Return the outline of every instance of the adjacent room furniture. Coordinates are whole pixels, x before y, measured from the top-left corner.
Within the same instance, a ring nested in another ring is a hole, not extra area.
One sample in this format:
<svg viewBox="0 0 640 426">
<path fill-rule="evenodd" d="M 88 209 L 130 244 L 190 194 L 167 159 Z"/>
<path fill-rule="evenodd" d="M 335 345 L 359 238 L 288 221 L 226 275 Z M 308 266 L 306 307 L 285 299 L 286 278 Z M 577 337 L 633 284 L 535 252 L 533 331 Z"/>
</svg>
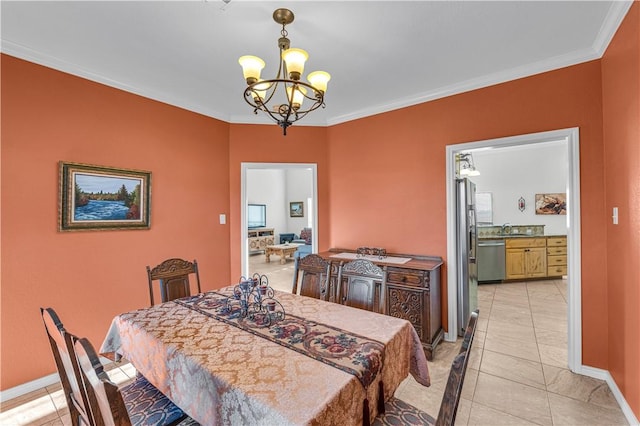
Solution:
<svg viewBox="0 0 640 426">
<path fill-rule="evenodd" d="M 433 351 L 444 335 L 441 319 L 440 280 L 440 270 L 443 263 L 441 257 L 418 255 L 388 253 L 386 257 L 372 256 L 364 256 L 369 260 L 384 271 L 380 297 L 381 303 L 381 313 L 410 321 L 418 333 L 428 359 L 432 359 Z M 318 254 L 323 258 L 331 263 L 331 270 L 329 284 L 329 301 L 343 303 L 340 297 L 330 297 L 337 293 L 339 270 L 342 264 L 361 258 L 355 250 L 335 248 Z M 358 305 L 373 310 L 378 305 L 374 293 L 360 292 L 359 297 L 369 297 L 358 302 Z"/>
<path fill-rule="evenodd" d="M 384 414 L 377 417 L 374 422 L 374 426 L 421 425 L 453 426 L 455 421 L 472 345 L 475 334 L 479 312 L 476 310 L 470 314 L 469 320 L 458 355 L 453 360 L 438 415 L 435 419 L 429 414 L 416 408 L 405 402 L 394 397 L 385 404 Z"/>
<path fill-rule="evenodd" d="M 193 426 L 198 425 L 191 419 L 187 419 L 185 413 L 181 410 L 156 388 L 147 381 L 144 377 L 140 376 L 131 383 L 121 388 L 111 381 L 104 369 L 91 343 L 85 338 L 74 339 L 74 347 L 82 379 L 83 386 L 90 404 L 93 419 L 93 423 L 88 424 L 97 426 L 106 425 L 132 426 L 167 425 Z"/>
<path fill-rule="evenodd" d="M 281 264 L 286 264 L 286 258 L 294 259 L 294 254 L 298 248 L 299 244 L 289 243 L 284 243 L 286 244 L 270 245 L 266 246 L 265 253 L 266 262 L 269 263 L 271 255 L 279 255 Z"/>
<path fill-rule="evenodd" d="M 62 387 L 70 414 L 72 426 L 86 425 L 90 425 L 90 415 L 89 403 L 81 385 L 80 373 L 73 348 L 72 335 L 66 332 L 62 323 L 56 313 L 52 308 L 41 308 L 41 313 L 60 379 Z"/>
<path fill-rule="evenodd" d="M 293 286 L 292 293 L 297 294 L 299 289 L 299 295 L 311 297 L 324 300 L 328 300 L 328 283 L 330 275 L 330 263 L 319 256 L 314 254 L 309 255 L 299 259 L 295 259 L 296 264 L 294 269 Z"/>
<path fill-rule="evenodd" d="M 342 264 L 339 268 L 337 281 L 338 285 L 337 292 L 340 302 L 345 305 L 380 313 L 384 311 L 384 293 L 382 289 L 385 278 L 385 270 L 369 260 L 363 259 L 358 259 Z"/>
<path fill-rule="evenodd" d="M 555 237 L 547 237 L 547 277 L 559 277 L 567 275 L 567 236 L 557 236 Z"/>
<path fill-rule="evenodd" d="M 279 244 L 291 243 L 294 239 L 298 239 L 297 238 L 296 234 L 292 233 L 282 233 L 284 234 L 279 234 Z"/>
<path fill-rule="evenodd" d="M 248 231 L 248 250 L 250 254 L 257 253 L 265 251 L 267 246 L 275 244 L 274 228 L 249 228 Z"/>
<path fill-rule="evenodd" d="M 536 238 L 506 238 L 505 242 L 506 254 L 506 279 L 515 279 L 538 278 L 547 277 L 547 262 L 546 237 L 538 237 Z"/>
<path fill-rule="evenodd" d="M 312 245 L 302 244 L 300 244 L 294 254 L 295 259 L 300 259 L 312 253 Z M 294 240 L 294 242 L 295 242 L 299 240 Z"/>
<path fill-rule="evenodd" d="M 154 299 L 153 282 L 158 280 L 160 289 L 161 301 L 162 303 L 179 298 L 191 296 L 189 275 L 194 274 L 197 285 L 197 292 L 201 293 L 201 288 L 197 262 L 196 259 L 192 262 L 177 258 L 172 258 L 164 261 L 152 269 L 147 265 L 148 282 L 151 305 L 154 305 Z"/>
<path fill-rule="evenodd" d="M 303 228 L 300 234 L 300 238 L 292 240 L 293 243 L 301 244 L 295 254 L 295 258 L 298 259 L 302 258 L 312 253 L 312 228 Z"/>
<path fill-rule="evenodd" d="M 116 352 L 131 362 L 136 369 L 195 420 L 202 424 L 325 424 L 360 425 L 374 419 L 380 409 L 410 372 L 419 383 L 429 386 L 427 361 L 414 329 L 408 321 L 286 292 L 275 291 L 274 296 L 287 312 L 283 322 L 263 327 L 226 309 L 228 298 L 234 298 L 234 285 L 186 299 L 181 299 L 121 314 L 114 318 L 101 349 L 102 355 L 115 359 Z"/>
</svg>

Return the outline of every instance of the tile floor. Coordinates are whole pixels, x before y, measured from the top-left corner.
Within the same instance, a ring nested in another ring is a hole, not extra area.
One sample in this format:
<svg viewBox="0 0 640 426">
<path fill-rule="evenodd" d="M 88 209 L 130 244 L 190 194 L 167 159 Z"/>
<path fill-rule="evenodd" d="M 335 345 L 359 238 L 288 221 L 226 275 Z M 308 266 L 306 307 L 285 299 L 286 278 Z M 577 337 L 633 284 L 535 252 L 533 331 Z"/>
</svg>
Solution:
<svg viewBox="0 0 640 426">
<path fill-rule="evenodd" d="M 605 382 L 571 373 L 566 367 L 567 351 L 566 280 L 549 280 L 536 282 L 483 285 L 479 288 L 480 318 L 466 377 L 456 423 L 462 425 L 627 425 L 626 420 Z M 70 420 L 60 385 L 53 385 L 3 403 L 0 409 L 0 425 L 70 425 Z M 437 415 L 452 358 L 457 352 L 460 343 L 443 342 L 437 347 L 433 363 L 429 362 L 432 384 L 429 388 L 422 387 L 410 377 L 404 381 L 396 392 L 396 396 L 426 411 Z M 250 257 L 250 271 L 266 274 L 275 290 L 291 291 L 294 261 L 290 260 L 282 266 L 277 257 L 267 265 L 262 254 Z M 124 384 L 136 374 L 130 364 L 116 366 L 112 364 L 107 367 L 114 383 Z"/>
</svg>

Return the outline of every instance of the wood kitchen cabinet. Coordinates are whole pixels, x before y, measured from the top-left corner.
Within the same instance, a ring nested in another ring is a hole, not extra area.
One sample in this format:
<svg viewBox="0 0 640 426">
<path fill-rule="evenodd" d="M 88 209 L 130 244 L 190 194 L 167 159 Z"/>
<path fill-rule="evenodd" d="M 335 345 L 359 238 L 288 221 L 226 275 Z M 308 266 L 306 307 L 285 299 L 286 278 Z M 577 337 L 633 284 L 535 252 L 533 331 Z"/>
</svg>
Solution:
<svg viewBox="0 0 640 426">
<path fill-rule="evenodd" d="M 506 264 L 506 279 L 517 279 L 547 277 L 547 243 L 546 238 L 508 238 L 505 240 L 506 256 L 505 260 Z"/>
<path fill-rule="evenodd" d="M 547 276 L 552 277 L 559 277 L 567 275 L 567 237 L 547 237 Z"/>
</svg>

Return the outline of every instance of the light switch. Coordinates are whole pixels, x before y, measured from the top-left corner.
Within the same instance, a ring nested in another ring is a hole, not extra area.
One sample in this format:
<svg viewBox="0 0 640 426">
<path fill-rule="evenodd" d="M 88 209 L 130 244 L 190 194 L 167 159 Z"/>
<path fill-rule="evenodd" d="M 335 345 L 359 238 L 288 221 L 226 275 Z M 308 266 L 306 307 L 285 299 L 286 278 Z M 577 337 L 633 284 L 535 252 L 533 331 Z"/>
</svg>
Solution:
<svg viewBox="0 0 640 426">
<path fill-rule="evenodd" d="M 224 214 L 220 214 L 219 216 L 219 220 L 220 224 L 224 225 L 225 223 L 226 225 L 226 215 Z"/>
<path fill-rule="evenodd" d="M 618 207 L 613 207 L 613 212 L 612 216 L 613 224 L 616 225 L 618 224 Z"/>
</svg>

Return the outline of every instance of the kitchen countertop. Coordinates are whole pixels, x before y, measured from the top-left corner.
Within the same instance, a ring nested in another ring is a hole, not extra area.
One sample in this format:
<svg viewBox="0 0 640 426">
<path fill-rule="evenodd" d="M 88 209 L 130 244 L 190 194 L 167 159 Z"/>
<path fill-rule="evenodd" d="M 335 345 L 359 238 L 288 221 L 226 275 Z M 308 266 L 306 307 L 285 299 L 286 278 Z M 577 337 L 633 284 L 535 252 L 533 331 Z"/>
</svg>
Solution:
<svg viewBox="0 0 640 426">
<path fill-rule="evenodd" d="M 506 235 L 496 235 L 479 237 L 478 240 L 499 240 L 511 238 L 537 238 L 558 237 L 566 237 L 566 234 L 556 234 L 538 235 L 516 234 L 508 234 Z"/>
</svg>

